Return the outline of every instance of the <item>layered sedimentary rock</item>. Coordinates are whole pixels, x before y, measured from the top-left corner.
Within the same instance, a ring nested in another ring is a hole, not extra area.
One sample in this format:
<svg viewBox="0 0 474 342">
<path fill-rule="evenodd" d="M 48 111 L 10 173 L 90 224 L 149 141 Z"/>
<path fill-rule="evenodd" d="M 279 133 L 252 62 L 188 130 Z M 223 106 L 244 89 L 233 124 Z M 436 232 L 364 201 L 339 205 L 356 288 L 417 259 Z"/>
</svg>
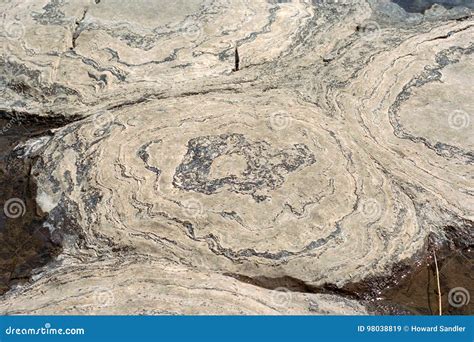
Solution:
<svg viewBox="0 0 474 342">
<path fill-rule="evenodd" d="M 163 1 L 51 1 L 11 1 L 4 4 L 2 104 L 6 119 L 18 111 L 32 118 L 61 117 L 72 122 L 18 146 L 12 153 L 16 158 L 34 160 L 30 175 L 36 187 L 37 210 L 62 252 L 24 285 L 16 287 L 2 297 L 0 310 L 5 313 L 266 313 L 366 313 L 363 305 L 334 295 L 297 293 L 287 288 L 259 288 L 240 279 L 289 279 L 314 289 L 329 284 L 339 287 L 373 277 L 390 276 L 393 266 L 423 253 L 430 234 L 440 241 L 453 238 L 444 228 L 450 225 L 466 244 L 473 243 L 473 182 L 472 85 L 474 24 L 469 6 L 449 9 L 435 5 L 423 13 L 409 13 L 389 1 L 304 2 L 224 1 L 178 1 L 172 5 Z"/>
</svg>

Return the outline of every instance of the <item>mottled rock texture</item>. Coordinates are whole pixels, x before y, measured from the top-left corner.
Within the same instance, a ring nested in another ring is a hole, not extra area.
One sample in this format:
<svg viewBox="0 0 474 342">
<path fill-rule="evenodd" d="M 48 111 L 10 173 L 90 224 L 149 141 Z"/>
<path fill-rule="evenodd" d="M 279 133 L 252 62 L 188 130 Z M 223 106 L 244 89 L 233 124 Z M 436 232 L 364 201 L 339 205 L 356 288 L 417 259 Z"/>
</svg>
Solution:
<svg viewBox="0 0 474 342">
<path fill-rule="evenodd" d="M 444 227 L 450 226 L 468 245 L 473 243 L 474 196 L 473 171 L 473 82 L 474 22 L 469 4 L 463 7 L 428 6 L 424 13 L 408 13 L 395 3 L 381 0 L 339 1 L 296 1 L 206 0 L 202 1 L 48 0 L 2 1 L 2 115 L 7 119 L 20 112 L 29 120 L 60 118 L 70 122 L 23 144 L 11 153 L 18 159 L 33 161 L 29 174 L 34 185 L 37 209 L 53 240 L 62 245 L 60 254 L 35 273 L 28 283 L 14 287 L 0 299 L 0 313 L 187 314 L 366 314 L 364 304 L 335 295 L 295 292 L 287 288 L 267 289 L 240 280 L 244 279 L 290 279 L 310 287 L 341 286 L 373 277 L 390 276 L 393 266 L 423 253 L 429 235 L 440 241 L 450 239 Z M 236 47 L 239 55 L 239 67 L 236 71 Z"/>
</svg>

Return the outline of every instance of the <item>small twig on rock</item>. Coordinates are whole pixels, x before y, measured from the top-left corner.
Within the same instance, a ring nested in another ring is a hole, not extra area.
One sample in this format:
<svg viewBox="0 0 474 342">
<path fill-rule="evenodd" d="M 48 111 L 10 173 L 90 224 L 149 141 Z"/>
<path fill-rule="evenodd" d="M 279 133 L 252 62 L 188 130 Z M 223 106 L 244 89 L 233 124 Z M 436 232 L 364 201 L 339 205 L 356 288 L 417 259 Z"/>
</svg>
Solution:
<svg viewBox="0 0 474 342">
<path fill-rule="evenodd" d="M 438 264 L 435 249 L 435 235 L 431 232 L 428 237 L 428 251 L 432 250 L 435 268 L 435 272 L 437 283 L 438 300 L 439 314 L 441 317 L 442 313 L 442 299 L 441 294 L 440 277 Z"/>
<path fill-rule="evenodd" d="M 441 292 L 440 281 L 439 270 L 437 261 L 436 254 L 435 250 L 433 249 L 434 262 L 435 266 L 437 282 L 438 292 L 438 298 L 439 314 L 441 317 L 442 313 L 442 301 Z"/>
</svg>

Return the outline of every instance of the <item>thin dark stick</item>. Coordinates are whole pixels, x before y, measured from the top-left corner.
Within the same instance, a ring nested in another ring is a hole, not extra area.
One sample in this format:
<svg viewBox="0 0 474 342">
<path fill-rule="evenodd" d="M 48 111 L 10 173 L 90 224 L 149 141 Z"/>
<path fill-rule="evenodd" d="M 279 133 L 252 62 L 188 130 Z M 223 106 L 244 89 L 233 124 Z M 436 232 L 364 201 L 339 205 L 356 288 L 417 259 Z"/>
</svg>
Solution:
<svg viewBox="0 0 474 342">
<path fill-rule="evenodd" d="M 435 251 L 433 248 L 434 264 L 435 262 L 436 275 L 438 291 L 438 300 L 439 314 L 441 317 L 442 313 L 442 299 L 441 294 L 440 279 L 439 270 L 436 255 Z"/>
<path fill-rule="evenodd" d="M 235 52 L 235 66 L 234 71 L 239 71 L 239 68 L 240 60 L 237 46 L 236 45 Z"/>
</svg>

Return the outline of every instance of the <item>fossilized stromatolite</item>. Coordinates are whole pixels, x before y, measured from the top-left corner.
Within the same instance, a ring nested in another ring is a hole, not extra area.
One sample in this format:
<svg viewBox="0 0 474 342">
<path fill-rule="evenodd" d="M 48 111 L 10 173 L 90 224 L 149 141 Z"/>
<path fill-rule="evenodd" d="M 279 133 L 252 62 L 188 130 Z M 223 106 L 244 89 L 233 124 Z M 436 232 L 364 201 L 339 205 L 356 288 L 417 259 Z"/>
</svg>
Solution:
<svg viewBox="0 0 474 342">
<path fill-rule="evenodd" d="M 41 150 L 25 153 L 25 157 L 38 157 L 31 173 L 38 188 L 37 201 L 54 236 L 63 239 L 63 254 L 28 285 L 9 292 L 0 304 L 2 312 L 96 312 L 251 313 L 366 312 L 358 303 L 328 295 L 291 294 L 288 303 L 278 306 L 285 292 L 270 291 L 239 282 L 238 277 L 292 278 L 314 287 L 332 283 L 338 286 L 375 276 L 389 275 L 393 265 L 416 255 L 423 249 L 429 233 L 443 237 L 448 224 L 471 234 L 473 212 L 472 161 L 472 99 L 465 85 L 472 83 L 473 22 L 468 9 L 422 15 L 407 14 L 387 1 L 363 1 L 345 5 L 314 2 L 276 4 L 248 1 L 216 1 L 186 2 L 173 9 L 159 1 L 142 1 L 138 4 L 103 0 L 98 3 L 28 2 L 7 4 L 10 21 L 20 17 L 24 30 L 18 39 L 8 39 L 6 107 L 41 116 L 54 115 L 75 116 L 81 119 L 55 131 L 51 139 L 43 139 Z M 242 69 L 233 73 L 235 43 L 239 48 Z"/>
</svg>

